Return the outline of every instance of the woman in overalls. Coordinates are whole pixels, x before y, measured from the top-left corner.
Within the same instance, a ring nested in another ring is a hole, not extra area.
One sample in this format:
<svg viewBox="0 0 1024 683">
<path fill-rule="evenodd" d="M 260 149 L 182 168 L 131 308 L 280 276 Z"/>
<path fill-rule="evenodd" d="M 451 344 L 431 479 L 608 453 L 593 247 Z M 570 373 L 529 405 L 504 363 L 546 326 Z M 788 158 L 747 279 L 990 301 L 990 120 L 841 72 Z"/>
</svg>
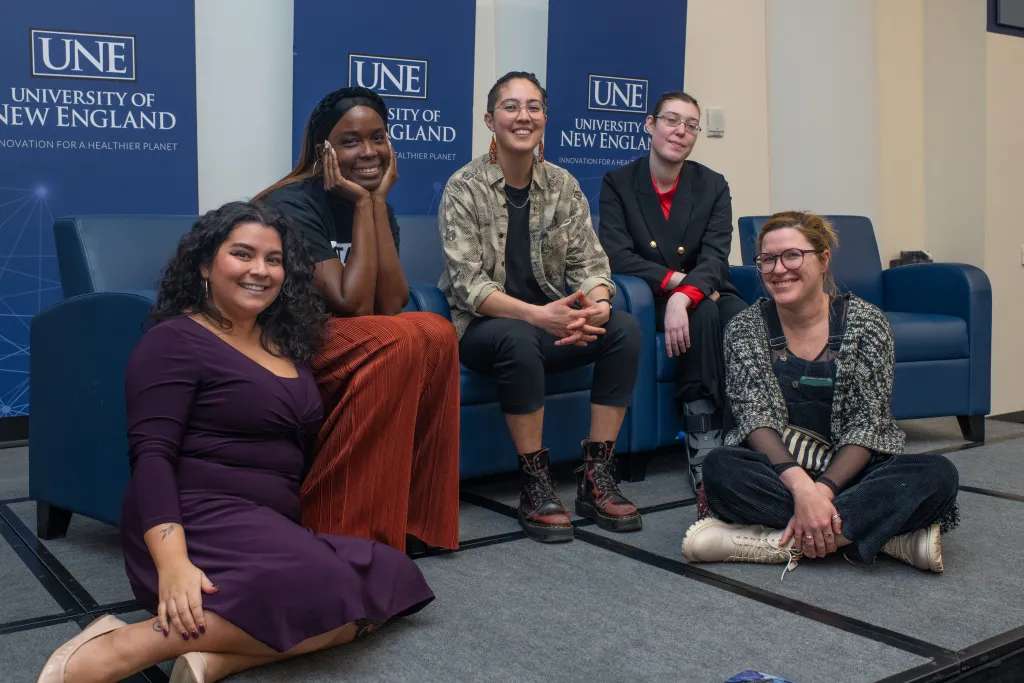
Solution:
<svg viewBox="0 0 1024 683">
<path fill-rule="evenodd" d="M 852 294 L 836 295 L 828 265 L 837 241 L 834 230 L 822 217 L 801 211 L 773 214 L 759 233 L 756 262 L 770 297 L 735 317 L 725 335 L 726 385 L 736 422 L 723 447 L 710 452 L 704 464 L 704 491 L 699 502 L 698 521 L 687 530 L 682 553 L 693 562 L 744 561 L 788 564 L 798 557 L 819 558 L 841 549 L 849 557 L 870 563 L 880 551 L 923 570 L 943 571 L 940 534 L 956 527 L 958 472 L 951 462 L 938 454 L 903 455 L 905 436 L 893 419 L 890 407 L 894 367 L 894 345 L 889 325 L 882 311 Z"/>
</svg>

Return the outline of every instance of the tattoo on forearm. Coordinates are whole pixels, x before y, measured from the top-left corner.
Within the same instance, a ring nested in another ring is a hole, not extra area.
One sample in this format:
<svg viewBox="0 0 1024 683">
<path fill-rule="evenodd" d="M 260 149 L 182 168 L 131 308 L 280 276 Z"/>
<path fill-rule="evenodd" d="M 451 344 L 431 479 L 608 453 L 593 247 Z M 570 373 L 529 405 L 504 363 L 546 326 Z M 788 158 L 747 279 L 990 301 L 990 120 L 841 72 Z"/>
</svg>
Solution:
<svg viewBox="0 0 1024 683">
<path fill-rule="evenodd" d="M 167 537 L 173 532 L 177 525 L 175 524 L 169 524 L 162 530 L 161 535 L 161 541 L 166 540 Z"/>
<path fill-rule="evenodd" d="M 154 631 L 159 633 L 163 633 L 163 630 L 159 622 L 159 620 L 154 620 L 152 627 Z"/>
</svg>

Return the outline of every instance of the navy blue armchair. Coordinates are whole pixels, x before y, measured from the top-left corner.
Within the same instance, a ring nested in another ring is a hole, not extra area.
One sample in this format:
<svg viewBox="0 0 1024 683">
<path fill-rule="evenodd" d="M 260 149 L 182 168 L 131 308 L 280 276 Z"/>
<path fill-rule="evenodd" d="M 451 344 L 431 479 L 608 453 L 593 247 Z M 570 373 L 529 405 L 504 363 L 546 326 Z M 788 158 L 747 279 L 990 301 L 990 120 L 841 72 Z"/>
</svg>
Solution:
<svg viewBox="0 0 1024 683">
<path fill-rule="evenodd" d="M 462 366 L 461 373 L 460 471 L 462 479 L 516 470 L 517 456 L 497 401 L 496 383 Z M 578 459 L 580 455 L 580 439 L 585 436 L 590 414 L 589 390 L 592 377 L 592 365 L 581 369 L 549 375 L 546 386 L 544 444 L 548 448 L 553 462 Z M 398 216 L 402 238 L 400 257 L 405 272 L 410 282 L 410 302 L 407 310 L 429 311 L 451 319 L 448 304 L 436 284 L 445 267 L 436 216 Z M 653 413 L 647 397 L 654 394 L 649 390 L 652 374 L 641 371 L 640 383 L 649 388 L 638 392 L 641 402 L 632 406 L 619 434 L 618 447 L 620 453 L 635 453 L 653 448 L 648 442 L 653 431 Z M 653 303 L 647 285 L 635 278 L 616 278 L 617 291 L 613 305 L 644 320 L 645 307 L 650 307 L 649 319 L 653 321 Z M 645 352 L 641 361 L 651 363 L 651 358 Z M 654 333 L 652 326 L 644 335 Z"/>
<path fill-rule="evenodd" d="M 853 293 L 883 310 L 890 322 L 894 338 L 896 362 L 892 406 L 894 416 L 897 420 L 956 415 L 964 437 L 972 441 L 984 441 L 984 416 L 990 412 L 992 303 L 990 281 L 983 271 L 970 265 L 950 263 L 915 264 L 883 270 L 872 224 L 865 216 L 829 216 L 841 242 L 832 260 L 833 275 L 839 288 Z M 756 235 L 768 216 L 739 218 L 743 264 L 753 265 Z"/>
<path fill-rule="evenodd" d="M 36 315 L 31 322 L 29 494 L 37 503 L 37 533 L 43 540 L 65 535 L 72 512 L 115 524 L 120 520 L 121 497 L 129 477 L 124 399 L 124 376 L 127 359 L 143 333 L 161 273 L 181 237 L 196 220 L 195 216 L 123 216 L 60 218 L 53 225 L 64 299 Z"/>
<path fill-rule="evenodd" d="M 38 314 L 32 321 L 29 490 L 37 505 L 38 535 L 46 540 L 64 535 L 73 513 L 115 524 L 119 523 L 121 499 L 129 477 L 124 398 L 124 374 L 128 357 L 145 331 L 161 274 L 181 237 L 196 220 L 196 216 L 121 216 L 62 217 L 54 225 L 58 262 L 63 285 L 63 300 Z M 461 475 L 465 478 L 516 469 L 516 455 L 499 408 L 494 382 L 462 368 Z M 550 375 L 547 389 L 545 442 L 556 462 L 579 458 L 579 440 L 589 421 L 589 389 L 593 368 Z M 435 216 L 402 216 L 402 261 L 412 289 L 407 310 L 431 311 L 450 318 L 447 303 L 435 284 L 444 266 Z M 638 390 L 638 400 L 620 431 L 619 446 L 622 454 L 648 450 L 654 411 L 649 406 L 652 390 Z M 653 321 L 649 290 L 644 283 L 622 278 L 614 305 Z M 654 363 L 646 354 L 642 363 Z"/>
</svg>

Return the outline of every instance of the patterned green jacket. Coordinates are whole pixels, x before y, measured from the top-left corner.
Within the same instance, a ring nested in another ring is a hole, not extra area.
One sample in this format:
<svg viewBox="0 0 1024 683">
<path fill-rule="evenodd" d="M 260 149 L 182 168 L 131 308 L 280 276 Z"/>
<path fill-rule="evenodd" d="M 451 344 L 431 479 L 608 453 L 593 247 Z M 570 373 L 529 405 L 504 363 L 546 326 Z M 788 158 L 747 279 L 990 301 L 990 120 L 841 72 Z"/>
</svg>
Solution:
<svg viewBox="0 0 1024 683">
<path fill-rule="evenodd" d="M 488 156 L 484 155 L 475 159 L 454 174 L 447 183 L 439 206 L 438 221 L 446 264 L 438 285 L 448 300 L 453 322 L 460 338 L 486 298 L 495 291 L 504 292 L 506 274 L 504 264 L 508 216 L 505 203 L 504 180 L 500 165 L 489 163 Z M 566 170 L 547 162 L 535 162 L 531 179 L 530 236 L 532 270 L 540 287 L 554 301 L 579 288 L 586 293 L 601 284 L 615 296 L 607 257 L 598 240 L 591 221 L 589 205 L 576 180 Z"/>
<path fill-rule="evenodd" d="M 900 454 L 904 451 L 905 435 L 893 419 L 890 406 L 894 371 L 894 344 L 888 320 L 878 308 L 853 295 L 849 295 L 846 332 L 839 352 L 831 424 L 831 441 L 835 450 L 853 443 L 880 454 Z M 788 421 L 788 410 L 772 366 L 772 356 L 767 328 L 758 302 L 732 319 L 725 334 L 726 387 L 737 425 L 726 437 L 726 445 L 738 446 L 743 444 L 752 431 L 763 427 L 772 428 L 781 434 Z"/>
</svg>

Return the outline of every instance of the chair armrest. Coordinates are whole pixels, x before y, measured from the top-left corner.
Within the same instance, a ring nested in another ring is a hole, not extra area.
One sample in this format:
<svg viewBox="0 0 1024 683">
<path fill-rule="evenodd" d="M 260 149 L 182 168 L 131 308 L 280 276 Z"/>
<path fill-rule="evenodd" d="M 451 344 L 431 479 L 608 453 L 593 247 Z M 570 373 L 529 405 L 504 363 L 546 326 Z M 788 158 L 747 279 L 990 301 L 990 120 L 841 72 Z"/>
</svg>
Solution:
<svg viewBox="0 0 1024 683">
<path fill-rule="evenodd" d="M 655 310 L 653 295 L 648 284 L 641 279 L 634 276 L 614 275 L 613 280 L 616 286 L 616 295 L 612 303 L 616 308 L 630 312 L 638 321 L 641 329 L 642 341 L 637 377 L 627 418 L 630 422 L 629 441 L 629 454 L 654 450 L 657 446 L 657 354 L 660 350 L 656 335 Z"/>
<path fill-rule="evenodd" d="M 120 522 L 121 497 L 129 478 L 124 395 L 126 362 L 145 330 L 153 300 L 135 293 L 88 293 L 68 298 L 42 311 L 32 319 L 30 331 L 30 414 L 29 493 L 33 499 L 113 524 Z"/>
<path fill-rule="evenodd" d="M 446 298 L 436 285 L 420 281 L 409 282 L 410 300 L 404 311 L 432 312 L 451 320 L 450 310 Z"/>
<path fill-rule="evenodd" d="M 883 271 L 884 311 L 938 314 L 960 317 L 966 322 L 968 330 L 970 359 L 970 402 L 973 415 L 985 415 L 990 411 L 991 403 L 992 293 L 989 278 L 981 269 L 967 264 L 947 263 L 930 263 L 901 266 Z"/>
<path fill-rule="evenodd" d="M 753 305 L 763 292 L 761 288 L 761 282 L 757 270 L 754 266 L 729 266 L 729 280 L 736 288 L 743 299 L 748 305 Z"/>
</svg>

